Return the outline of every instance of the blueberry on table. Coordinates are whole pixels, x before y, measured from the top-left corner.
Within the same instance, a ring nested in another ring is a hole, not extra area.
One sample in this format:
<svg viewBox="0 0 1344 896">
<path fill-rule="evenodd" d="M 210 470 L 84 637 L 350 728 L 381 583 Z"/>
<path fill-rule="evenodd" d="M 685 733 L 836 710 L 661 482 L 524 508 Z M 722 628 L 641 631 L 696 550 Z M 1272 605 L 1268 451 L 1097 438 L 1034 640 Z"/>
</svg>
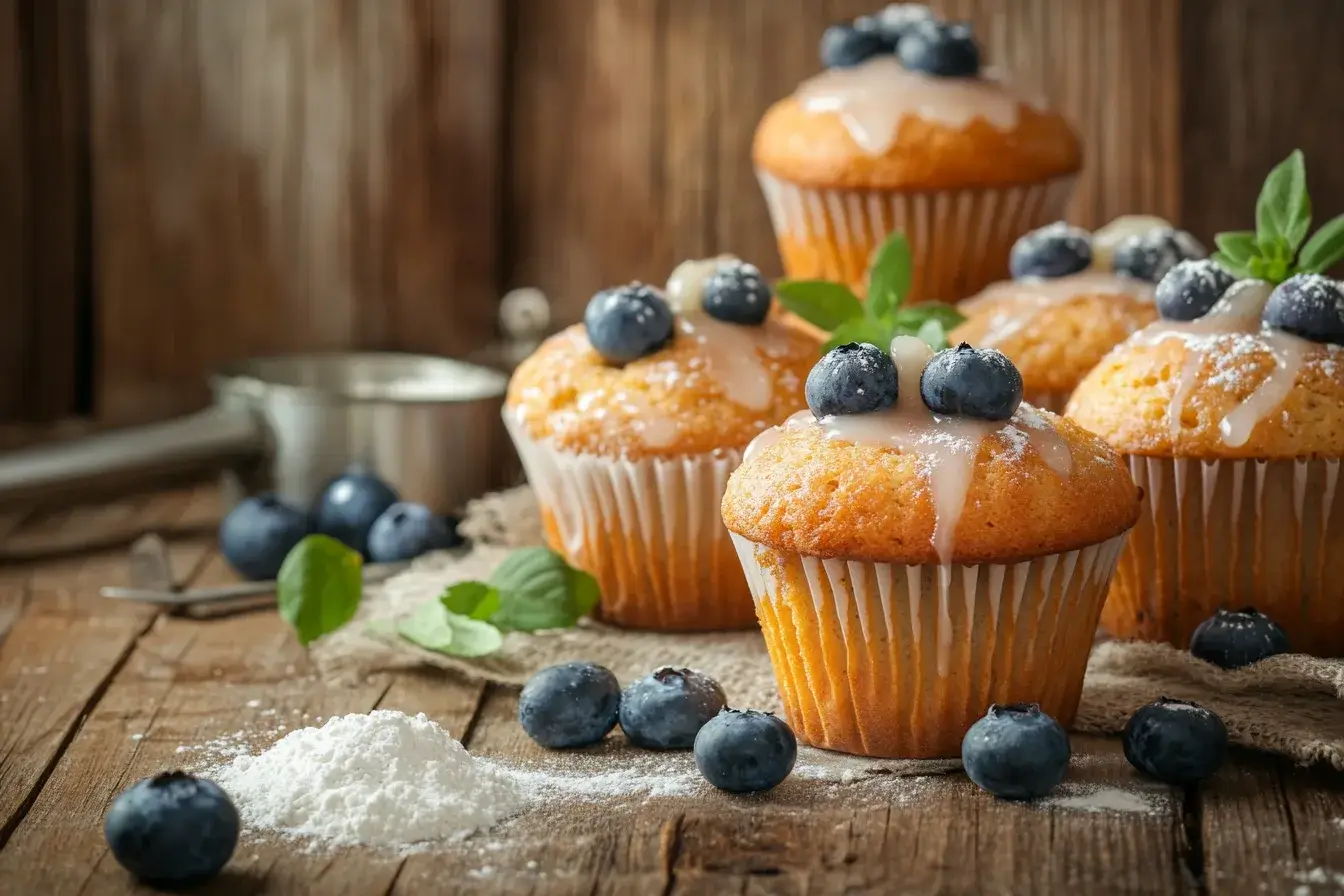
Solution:
<svg viewBox="0 0 1344 896">
<path fill-rule="evenodd" d="M 1195 703 L 1162 697 L 1136 711 L 1127 724 L 1123 736 L 1123 747 L 1126 758 L 1136 769 L 1166 783 L 1180 786 L 1191 785 L 1211 775 L 1223 762 L 1228 744 L 1228 732 L 1221 718 L 1211 711 Z"/>
<path fill-rule="evenodd" d="M 1235 277 L 1209 258 L 1180 261 L 1169 270 L 1156 287 L 1155 298 L 1158 311 L 1163 319 L 1178 321 L 1191 321 L 1204 316 L 1232 285 L 1235 281 Z"/>
<path fill-rule="evenodd" d="M 617 724 L 621 693 L 618 681 L 610 670 L 590 662 L 570 662 L 545 668 L 533 675 L 522 689 L 519 704 L 519 721 L 526 733 L 541 746 L 556 749 L 586 746 L 602 740 Z"/>
<path fill-rule="evenodd" d="M 114 858 L 127 870 L 147 883 L 177 887 L 200 883 L 216 875 L 229 862 L 239 838 L 240 822 L 236 808 L 222 789 L 212 782 L 176 770 L 138 781 L 114 799 L 105 818 L 104 834 Z"/>
<path fill-rule="evenodd" d="M 373 474 L 357 470 L 353 470 L 333 479 L 322 492 L 313 509 L 313 529 L 317 532 L 332 537 L 368 558 L 368 535 L 375 521 L 399 499 L 396 492 L 386 483 Z"/>
<path fill-rule="evenodd" d="M 826 29 L 820 41 L 820 56 L 822 64 L 828 68 L 845 68 L 858 66 L 872 57 L 890 52 L 890 48 L 881 32 L 877 30 L 862 30 L 846 24 L 836 24 Z"/>
<path fill-rule="evenodd" d="M 1344 344 L 1344 290 L 1339 282 L 1319 274 L 1300 274 L 1289 278 L 1275 288 L 1264 309 L 1262 320 L 1268 325 L 1316 342 L 1338 344 Z"/>
<path fill-rule="evenodd" d="M 619 719 L 623 731 L 634 745 L 654 749 L 690 749 L 699 730 L 725 707 L 726 699 L 723 691 L 716 681 L 703 673 L 692 670 L 663 667 L 628 686 L 621 696 Z"/>
<path fill-rule="evenodd" d="M 1021 402 L 1023 394 L 1023 379 L 1014 364 L 999 351 L 992 349 L 975 349 L 965 342 L 958 346 L 940 351 L 931 358 L 922 373 L 920 382 L 921 396 L 926 406 L 935 413 L 951 416 L 962 416 L 998 421 L 1010 419 Z"/>
<path fill-rule="evenodd" d="M 797 741 L 792 731 L 784 721 L 771 714 L 750 710 L 744 711 L 725 709 L 703 726 L 694 740 L 694 757 L 701 774 L 714 786 L 725 791 L 743 793 L 765 791 L 777 786 L 792 772 L 797 756 Z"/>
<path fill-rule="evenodd" d="M 828 352 L 810 371 L 805 384 L 805 398 L 816 419 L 839 414 L 860 414 L 878 411 L 892 406 L 898 397 L 898 373 L 894 362 L 886 351 L 867 343 L 847 343 Z"/>
<path fill-rule="evenodd" d="M 1268 657 L 1290 652 L 1289 640 L 1283 629 L 1268 617 L 1249 607 L 1239 611 L 1218 610 L 1214 616 L 1201 623 L 1194 631 L 1190 645 L 1191 655 L 1225 669 L 1235 669 L 1250 665 Z"/>
<path fill-rule="evenodd" d="M 901 37 L 897 51 L 901 63 L 908 69 L 939 77 L 975 77 L 980 71 L 980 51 L 968 24 L 953 22 L 925 22 L 911 28 Z"/>
<path fill-rule="evenodd" d="M 1047 278 L 1060 277 L 1086 270 L 1092 262 L 1091 236 L 1088 232 L 1060 221 L 1033 231 L 1019 238 L 1013 246 L 1010 255 L 1010 272 L 1014 278 L 1040 277 Z"/>
<path fill-rule="evenodd" d="M 643 283 L 632 283 L 627 285 L 600 291 L 592 297 L 585 310 L 584 323 L 590 343 L 607 362 L 618 365 L 629 363 L 659 350 L 673 338 L 673 313 L 665 298 L 655 289 Z"/>
<path fill-rule="evenodd" d="M 310 532 L 310 520 L 305 512 L 287 504 L 273 493 L 245 498 L 227 514 L 221 523 L 218 534 L 220 550 L 232 568 L 248 580 L 273 580 L 291 549 Z"/>
<path fill-rule="evenodd" d="M 431 551 L 449 549 L 461 542 L 447 521 L 424 505 L 408 502 L 397 502 L 377 518 L 370 530 L 368 538 L 368 554 L 373 562 L 388 563 L 412 560 Z"/>
<path fill-rule="evenodd" d="M 701 306 L 706 313 L 715 318 L 730 323 L 748 325 L 761 325 L 765 320 L 771 307 L 772 292 L 755 266 L 744 262 L 732 261 L 721 265 L 705 282 L 702 289 Z"/>
<path fill-rule="evenodd" d="M 1133 278 L 1156 284 L 1177 264 L 1182 261 L 1205 258 L 1207 253 L 1203 246 L 1188 232 L 1169 228 L 1157 228 L 1144 233 L 1135 234 L 1124 239 L 1116 247 L 1113 258 L 1114 272 Z"/>
<path fill-rule="evenodd" d="M 991 705 L 987 714 L 969 729 L 962 741 L 962 760 L 966 773 L 977 786 L 997 797 L 1013 800 L 1030 800 L 1046 795 L 1063 780 L 1070 758 L 1070 747 L 1067 734 L 1056 720 L 1041 711 L 1038 704 Z"/>
</svg>

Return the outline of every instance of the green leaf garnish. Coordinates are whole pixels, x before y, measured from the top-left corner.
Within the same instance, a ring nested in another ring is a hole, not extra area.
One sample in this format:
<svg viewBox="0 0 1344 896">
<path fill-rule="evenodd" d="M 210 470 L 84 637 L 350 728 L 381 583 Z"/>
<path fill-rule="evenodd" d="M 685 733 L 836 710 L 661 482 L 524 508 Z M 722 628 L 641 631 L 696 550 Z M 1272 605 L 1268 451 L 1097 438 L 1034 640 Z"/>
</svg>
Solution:
<svg viewBox="0 0 1344 896">
<path fill-rule="evenodd" d="M 561 556 L 545 547 L 519 549 L 509 555 L 491 577 L 490 583 L 500 594 L 500 607 L 489 620 L 503 630 L 529 631 L 570 627 L 596 607 L 599 599 L 599 589 L 595 579 L 587 573 L 570 566 Z"/>
<path fill-rule="evenodd" d="M 831 335 L 823 345 L 823 353 L 849 342 L 867 342 L 885 349 L 897 335 L 913 335 L 923 339 L 936 350 L 947 347 L 947 332 L 965 319 L 953 306 L 936 301 L 902 307 L 912 280 L 912 257 L 908 243 L 901 232 L 890 235 L 873 255 L 868 277 L 869 291 L 865 304 L 845 285 L 822 280 L 782 281 L 774 289 L 783 307 Z"/>
<path fill-rule="evenodd" d="M 425 649 L 449 655 L 470 658 L 480 657 L 496 652 L 502 645 L 502 635 L 498 628 L 489 623 L 451 612 L 445 607 L 442 600 L 434 600 L 421 605 L 413 614 L 398 625 L 397 632 L 403 638 Z"/>
<path fill-rule="evenodd" d="M 1218 234 L 1215 238 L 1218 250 L 1211 259 L 1237 277 L 1252 277 L 1278 284 L 1298 273 L 1322 273 L 1344 258 L 1344 215 L 1329 221 L 1308 240 L 1312 217 L 1312 205 L 1307 188 L 1304 156 L 1300 150 L 1295 151 L 1272 170 L 1266 178 L 1256 205 L 1256 232 L 1241 231 Z"/>
<path fill-rule="evenodd" d="M 449 586 L 441 596 L 440 601 L 449 612 L 479 620 L 489 620 L 501 607 L 501 596 L 498 590 L 492 586 L 478 581 L 462 581 Z"/>
<path fill-rule="evenodd" d="M 301 644 L 305 645 L 341 627 L 356 614 L 362 595 L 362 556 L 335 539 L 322 535 L 310 535 L 301 540 L 286 557 L 277 577 L 277 602 L 280 615 L 293 627 Z"/>
</svg>

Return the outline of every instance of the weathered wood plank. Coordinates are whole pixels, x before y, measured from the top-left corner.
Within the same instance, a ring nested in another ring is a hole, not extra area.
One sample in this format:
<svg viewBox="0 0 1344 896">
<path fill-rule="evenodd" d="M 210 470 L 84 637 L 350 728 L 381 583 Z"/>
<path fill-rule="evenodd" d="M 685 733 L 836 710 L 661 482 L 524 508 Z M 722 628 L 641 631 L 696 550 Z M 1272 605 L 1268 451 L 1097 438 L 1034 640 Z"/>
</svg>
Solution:
<svg viewBox="0 0 1344 896">
<path fill-rule="evenodd" d="M 27 329 L 30 313 L 30 234 L 28 228 L 29 190 L 26 141 L 28 136 L 25 65 L 28 54 L 21 11 L 25 4 L 20 0 L 0 0 L 0 310 L 6 318 L 6 325 L 0 329 L 0 420 L 18 419 L 25 407 L 25 375 L 30 349 Z"/>
<path fill-rule="evenodd" d="M 107 417 L 132 419 L 169 414 L 205 402 L 204 372 L 222 361 L 273 352 L 354 348 L 389 348 L 455 353 L 478 347 L 494 334 L 497 256 L 496 202 L 500 153 L 502 0 L 391 0 L 381 3 L 244 0 L 237 2 L 129 0 L 92 6 L 92 147 L 95 169 L 100 409 Z"/>
</svg>

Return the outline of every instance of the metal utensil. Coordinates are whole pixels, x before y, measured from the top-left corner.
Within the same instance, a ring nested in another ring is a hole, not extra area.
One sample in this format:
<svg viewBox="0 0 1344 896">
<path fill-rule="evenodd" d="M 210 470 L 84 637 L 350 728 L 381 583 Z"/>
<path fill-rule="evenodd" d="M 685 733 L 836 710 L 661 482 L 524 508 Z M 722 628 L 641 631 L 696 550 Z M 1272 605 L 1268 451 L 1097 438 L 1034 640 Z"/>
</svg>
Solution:
<svg viewBox="0 0 1344 896">
<path fill-rule="evenodd" d="M 508 378 L 498 370 L 439 357 L 384 353 L 302 355 L 257 359 L 225 367 L 209 379 L 215 402 L 212 408 L 179 420 L 104 434 L 66 444 L 48 445 L 0 456 L 0 506 L 72 493 L 80 497 L 163 484 L 169 478 L 224 468 L 226 506 L 245 493 L 269 488 L 298 505 L 308 506 L 329 480 L 355 463 L 374 470 L 408 500 L 419 501 L 442 513 L 454 512 L 468 499 L 508 481 L 515 462 L 499 416 Z"/>
</svg>

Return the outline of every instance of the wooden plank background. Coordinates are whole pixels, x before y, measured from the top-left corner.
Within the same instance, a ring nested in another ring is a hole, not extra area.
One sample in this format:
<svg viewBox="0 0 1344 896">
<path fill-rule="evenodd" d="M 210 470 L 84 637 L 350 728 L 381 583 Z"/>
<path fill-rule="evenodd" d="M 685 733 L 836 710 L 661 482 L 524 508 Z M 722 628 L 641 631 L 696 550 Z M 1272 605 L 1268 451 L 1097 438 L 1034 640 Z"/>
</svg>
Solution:
<svg viewBox="0 0 1344 896">
<path fill-rule="evenodd" d="M 59 418 L 81 410 L 115 422 L 166 416 L 204 402 L 203 374 L 219 362 L 255 354 L 311 349 L 384 348 L 467 354 L 495 338 L 495 301 L 508 288 L 536 285 L 552 297 L 559 323 L 575 320 L 594 289 L 633 278 L 660 280 L 680 258 L 733 250 L 777 274 L 779 260 L 749 160 L 750 136 L 763 109 L 817 69 L 816 41 L 825 24 L 881 6 L 874 0 L 234 0 L 0 0 L 0 363 L 0 420 Z M 1344 130 L 1344 3 L 1322 0 L 941 0 L 941 13 L 974 21 L 991 61 L 1050 95 L 1084 135 L 1088 158 L 1070 218 L 1091 226 L 1124 212 L 1149 211 L 1180 220 L 1206 240 L 1218 229 L 1246 226 L 1263 172 L 1296 145 L 1307 151 L 1317 209 L 1324 214 L 1344 209 L 1344 169 L 1330 164 Z"/>
</svg>

